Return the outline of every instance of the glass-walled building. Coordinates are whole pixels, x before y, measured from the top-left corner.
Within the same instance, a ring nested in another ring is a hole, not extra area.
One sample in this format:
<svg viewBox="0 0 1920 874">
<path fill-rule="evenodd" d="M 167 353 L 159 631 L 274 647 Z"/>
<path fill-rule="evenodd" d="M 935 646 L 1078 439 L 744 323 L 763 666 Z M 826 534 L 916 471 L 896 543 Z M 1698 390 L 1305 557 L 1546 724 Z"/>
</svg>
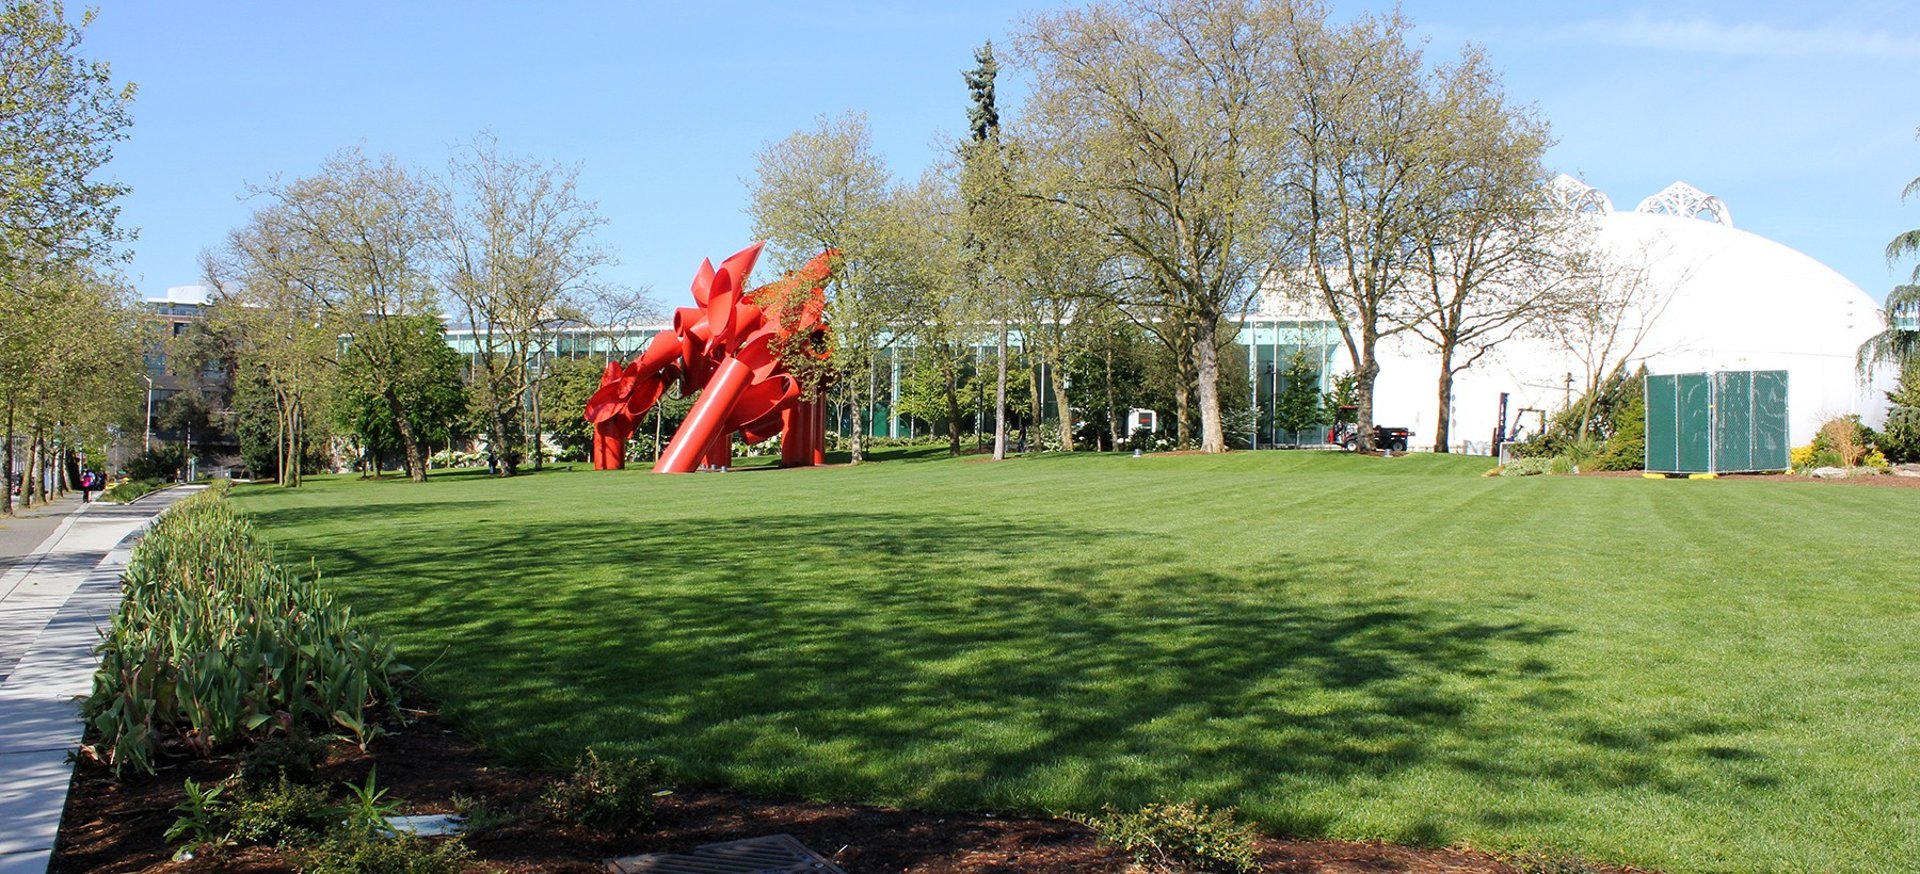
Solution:
<svg viewBox="0 0 1920 874">
<path fill-rule="evenodd" d="M 1312 369 L 1313 388 L 1316 395 L 1329 389 L 1329 375 L 1334 369 L 1339 340 L 1336 328 L 1331 321 L 1291 319 L 1279 316 L 1250 316 L 1243 323 L 1235 345 L 1245 349 L 1246 374 L 1251 383 L 1253 426 L 1248 437 L 1252 449 L 1318 444 L 1325 441 L 1324 423 L 1297 431 L 1285 430 L 1279 424 L 1278 403 L 1287 387 L 1287 373 L 1296 354 L 1304 354 Z"/>
<path fill-rule="evenodd" d="M 1295 354 L 1304 352 L 1311 367 L 1315 395 L 1327 390 L 1340 353 L 1337 329 L 1331 321 L 1299 318 L 1276 313 L 1250 313 L 1244 316 L 1231 346 L 1221 353 L 1221 380 L 1245 379 L 1246 383 L 1240 392 L 1223 386 L 1223 397 L 1247 398 L 1246 415 L 1238 417 L 1228 440 L 1255 448 L 1321 444 L 1325 439 L 1325 423 L 1293 432 L 1278 426 L 1277 400 L 1286 388 L 1286 372 Z M 914 368 L 924 366 L 910 338 L 901 338 L 874 353 L 860 422 L 869 437 L 909 438 L 942 433 L 942 422 L 922 422 L 899 411 L 902 393 L 914 378 Z M 1062 415 L 1050 388 L 1052 375 L 1044 362 L 1031 375 L 1016 363 L 1008 379 L 1021 384 L 1032 380 L 1041 387 L 1041 422 L 1058 422 Z M 989 344 L 976 345 L 966 377 L 991 379 L 997 348 Z M 992 423 L 982 411 L 992 402 L 971 392 L 962 401 L 963 408 L 974 414 L 973 431 L 991 431 Z M 834 431 L 846 435 L 855 429 L 853 413 L 842 404 L 835 412 Z M 1019 331 L 1009 332 L 1009 349 L 1019 351 L 1025 342 Z M 1173 411 L 1159 411 L 1166 420 Z M 1014 412 L 1024 418 L 1025 409 Z"/>
</svg>

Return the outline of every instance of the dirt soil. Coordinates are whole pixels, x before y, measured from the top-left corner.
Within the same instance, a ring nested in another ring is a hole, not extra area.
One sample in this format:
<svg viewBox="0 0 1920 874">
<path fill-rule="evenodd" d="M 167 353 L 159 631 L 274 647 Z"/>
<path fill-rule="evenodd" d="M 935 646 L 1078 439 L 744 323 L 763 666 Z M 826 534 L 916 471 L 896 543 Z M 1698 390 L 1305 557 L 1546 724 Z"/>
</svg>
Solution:
<svg viewBox="0 0 1920 874">
<path fill-rule="evenodd" d="M 1124 854 L 1100 844 L 1085 826 L 1063 820 L 917 812 L 856 805 L 807 803 L 753 798 L 715 789 L 682 788 L 662 800 L 654 824 L 620 835 L 566 826 L 548 817 L 537 801 L 556 775 L 496 766 L 482 749 L 430 714 L 419 714 L 409 725 L 393 727 L 363 752 L 348 744 L 337 744 L 319 770 L 324 785 L 363 781 L 369 767 L 407 813 L 451 813 L 453 794 L 482 799 L 490 809 L 512 814 L 512 821 L 465 838 L 486 869 L 509 872 L 602 872 L 607 858 L 653 852 L 687 852 L 704 843 L 786 833 L 851 872 L 957 872 L 961 874 L 1121 872 L 1130 868 Z M 218 781 L 238 769 L 234 760 L 172 760 L 153 776 L 131 774 L 117 782 L 104 764 L 81 763 L 76 770 L 50 872 L 257 872 L 293 870 L 292 856 L 266 847 L 229 850 L 177 862 L 163 836 L 188 777 L 202 784 Z M 1518 870 L 1487 854 L 1463 849 L 1425 849 L 1366 843 L 1269 839 L 1261 844 L 1262 871 L 1337 874 L 1412 872 L 1425 874 L 1515 874 Z M 1594 868 L 1590 871 L 1629 874 L 1635 869 Z"/>
</svg>

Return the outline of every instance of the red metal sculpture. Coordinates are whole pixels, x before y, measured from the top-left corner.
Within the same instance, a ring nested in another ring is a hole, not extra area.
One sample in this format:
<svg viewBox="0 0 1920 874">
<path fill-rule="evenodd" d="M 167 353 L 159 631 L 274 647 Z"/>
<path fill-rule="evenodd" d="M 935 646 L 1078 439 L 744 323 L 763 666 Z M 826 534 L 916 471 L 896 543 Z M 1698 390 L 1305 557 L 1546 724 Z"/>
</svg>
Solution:
<svg viewBox="0 0 1920 874">
<path fill-rule="evenodd" d="M 691 286 L 696 307 L 677 308 L 670 329 L 658 332 L 641 355 L 624 367 L 609 361 L 599 389 L 588 401 L 583 416 L 594 425 L 593 460 L 596 469 L 624 468 L 625 447 L 636 425 L 678 378 L 682 395 L 701 393 L 653 469 L 658 473 L 692 472 L 702 465 L 730 466 L 733 434 L 742 433 L 747 444 L 782 435 L 782 466 L 806 466 L 822 463 L 824 452 L 824 406 L 817 398 L 820 368 L 810 366 L 827 361 L 824 289 L 838 253 L 830 249 L 776 283 L 742 293 L 764 241 L 728 257 L 717 270 L 704 260 Z M 810 394 L 801 383 L 804 377 L 817 383 Z"/>
</svg>

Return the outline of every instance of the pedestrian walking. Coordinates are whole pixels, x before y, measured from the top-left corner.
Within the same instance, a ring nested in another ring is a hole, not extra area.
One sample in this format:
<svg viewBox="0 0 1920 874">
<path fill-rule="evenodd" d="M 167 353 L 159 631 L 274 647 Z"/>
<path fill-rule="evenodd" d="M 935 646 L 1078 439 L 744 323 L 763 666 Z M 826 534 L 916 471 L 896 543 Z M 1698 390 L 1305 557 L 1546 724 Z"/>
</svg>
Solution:
<svg viewBox="0 0 1920 874">
<path fill-rule="evenodd" d="M 79 479 L 79 486 L 83 504 L 90 502 L 92 491 L 99 487 L 99 479 L 95 473 L 90 471 L 83 471 Z"/>
</svg>

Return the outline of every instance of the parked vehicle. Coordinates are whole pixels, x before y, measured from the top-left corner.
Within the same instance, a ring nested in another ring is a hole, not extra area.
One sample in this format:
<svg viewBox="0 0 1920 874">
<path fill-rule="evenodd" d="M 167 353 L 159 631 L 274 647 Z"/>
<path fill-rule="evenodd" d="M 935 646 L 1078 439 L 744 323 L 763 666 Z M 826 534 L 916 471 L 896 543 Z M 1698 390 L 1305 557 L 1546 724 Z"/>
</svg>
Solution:
<svg viewBox="0 0 1920 874">
<path fill-rule="evenodd" d="M 1375 449 L 1405 452 L 1414 433 L 1406 427 L 1377 425 L 1373 429 L 1373 445 Z M 1350 451 L 1359 449 L 1359 433 L 1356 424 L 1348 423 L 1329 430 L 1327 440 Z"/>
</svg>

